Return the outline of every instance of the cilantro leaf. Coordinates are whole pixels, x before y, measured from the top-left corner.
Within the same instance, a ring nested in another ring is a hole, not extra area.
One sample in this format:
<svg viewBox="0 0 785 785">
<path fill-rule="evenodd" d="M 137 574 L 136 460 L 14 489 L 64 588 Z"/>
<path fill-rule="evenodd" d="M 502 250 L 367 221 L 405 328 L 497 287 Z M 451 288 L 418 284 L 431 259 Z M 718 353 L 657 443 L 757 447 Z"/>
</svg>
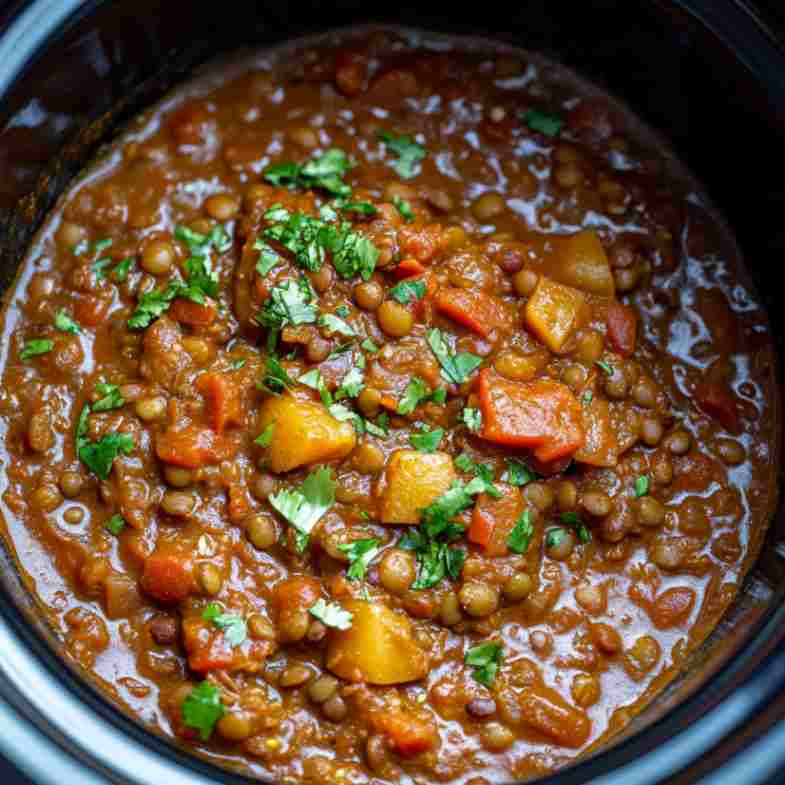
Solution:
<svg viewBox="0 0 785 785">
<path fill-rule="evenodd" d="M 640 498 L 648 494 L 650 487 L 650 479 L 648 475 L 641 475 L 635 479 L 635 497 Z"/>
<path fill-rule="evenodd" d="M 265 427 L 260 435 L 254 439 L 254 444 L 263 447 L 267 447 L 271 442 L 274 433 L 276 422 L 271 422 Z"/>
<path fill-rule="evenodd" d="M 379 255 L 379 251 L 368 237 L 358 233 L 350 231 L 344 226 L 337 235 L 332 248 L 333 258 L 333 264 L 337 272 L 344 278 L 351 278 L 359 274 L 364 280 L 369 280 L 375 268 Z"/>
<path fill-rule="evenodd" d="M 614 369 L 607 362 L 600 360 L 594 362 L 605 373 L 609 376 L 614 376 Z"/>
<path fill-rule="evenodd" d="M 210 603 L 202 613 L 202 617 L 205 621 L 212 622 L 215 626 L 223 631 L 226 642 L 232 647 L 236 647 L 242 644 L 247 638 L 247 626 L 245 620 L 240 616 L 232 614 L 222 613 L 218 603 Z"/>
<path fill-rule="evenodd" d="M 119 283 L 125 282 L 135 261 L 135 257 L 127 257 L 122 260 L 113 268 L 112 272 L 116 281 Z"/>
<path fill-rule="evenodd" d="M 558 135 L 565 122 L 559 117 L 535 108 L 531 108 L 520 114 L 521 119 L 526 123 L 529 128 L 550 137 L 554 137 Z"/>
<path fill-rule="evenodd" d="M 550 549 L 559 547 L 560 544 L 567 534 L 565 530 L 561 528 L 553 528 L 548 531 L 546 535 L 545 542 L 546 548 Z"/>
<path fill-rule="evenodd" d="M 338 401 L 345 397 L 356 398 L 365 386 L 363 374 L 359 368 L 353 367 L 342 380 L 335 394 L 335 400 Z"/>
<path fill-rule="evenodd" d="M 266 359 L 266 367 L 265 374 L 261 381 L 257 383 L 258 388 L 274 394 L 278 394 L 287 388 L 291 388 L 295 386 L 295 382 L 289 375 L 276 357 L 272 355 L 268 355 Z"/>
<path fill-rule="evenodd" d="M 539 475 L 531 470 L 524 462 L 513 458 L 504 458 L 507 465 L 507 469 L 501 476 L 502 481 L 521 487 L 529 483 L 538 479 Z"/>
<path fill-rule="evenodd" d="M 345 153 L 336 147 L 327 151 L 322 155 L 301 165 L 291 162 L 286 162 L 269 167 L 264 173 L 264 178 L 274 186 L 308 189 L 322 189 L 335 196 L 344 197 L 351 195 L 351 187 L 342 180 L 343 176 L 351 169 L 352 165 Z"/>
<path fill-rule="evenodd" d="M 280 328 L 285 326 L 317 322 L 317 307 L 312 303 L 313 297 L 311 288 L 306 278 L 302 278 L 296 282 L 289 280 L 272 288 L 270 292 L 270 297 L 256 317 L 256 321 L 262 326 L 270 328 Z"/>
<path fill-rule="evenodd" d="M 97 383 L 95 389 L 96 393 L 102 397 L 92 405 L 92 411 L 97 412 L 107 411 L 124 406 L 125 402 L 118 385 L 106 383 Z"/>
<path fill-rule="evenodd" d="M 163 290 L 155 289 L 144 293 L 141 297 L 134 312 L 128 321 L 129 328 L 134 329 L 146 328 L 154 320 L 167 311 L 174 299 L 182 294 L 183 284 L 179 282 L 172 282 Z"/>
<path fill-rule="evenodd" d="M 493 472 L 490 467 L 484 464 L 474 462 L 466 453 L 461 453 L 454 461 L 455 466 L 461 471 L 475 474 L 485 485 L 483 491 L 494 498 L 500 498 L 502 494 L 494 484 Z"/>
<path fill-rule="evenodd" d="M 357 334 L 353 327 L 337 315 L 330 313 L 322 313 L 317 320 L 317 325 L 323 328 L 330 333 L 334 333 L 348 337 L 355 337 Z"/>
<path fill-rule="evenodd" d="M 590 390 L 586 390 L 583 394 L 581 400 L 584 405 L 588 405 L 592 402 L 593 398 L 593 392 Z"/>
<path fill-rule="evenodd" d="M 472 675 L 475 680 L 488 687 L 492 686 L 496 676 L 503 657 L 503 648 L 501 642 L 488 642 L 471 648 L 466 652 L 464 660 L 465 664 L 474 668 Z"/>
<path fill-rule="evenodd" d="M 438 403 L 443 403 L 446 398 L 446 391 L 440 388 L 432 392 L 423 380 L 416 376 L 411 379 L 406 388 L 403 395 L 398 404 L 397 413 L 403 415 L 410 414 L 422 403 L 432 400 Z"/>
<path fill-rule="evenodd" d="M 410 443 L 416 449 L 426 452 L 432 452 L 437 449 L 445 433 L 444 429 L 440 428 L 436 428 L 432 430 L 428 430 L 424 427 L 423 431 L 418 434 L 412 434 L 410 437 Z"/>
<path fill-rule="evenodd" d="M 67 314 L 65 310 L 61 309 L 56 313 L 54 324 L 55 328 L 63 332 L 78 334 L 80 331 L 78 324 Z"/>
<path fill-rule="evenodd" d="M 389 132 L 384 131 L 380 135 L 388 150 L 398 156 L 398 160 L 393 164 L 393 168 L 402 179 L 410 179 L 416 176 L 418 172 L 418 163 L 426 157 L 426 151 L 424 147 L 416 142 L 409 136 L 396 137 Z"/>
<path fill-rule="evenodd" d="M 90 268 L 96 275 L 96 277 L 100 280 L 106 277 L 104 270 L 114 262 L 113 258 L 106 256 L 98 259 L 92 263 L 91 262 Z"/>
<path fill-rule="evenodd" d="M 315 604 L 309 610 L 310 614 L 327 626 L 333 628 L 340 630 L 347 630 L 352 626 L 353 614 L 343 609 L 340 604 L 334 602 L 326 603 L 323 598 L 319 598 Z"/>
<path fill-rule="evenodd" d="M 258 237 L 253 246 L 254 250 L 258 250 L 260 253 L 255 268 L 261 277 L 266 277 L 275 266 L 282 261 L 281 257 L 266 243 Z"/>
<path fill-rule="evenodd" d="M 473 371 L 481 365 L 482 358 L 467 352 L 452 355 L 440 330 L 434 328 L 428 331 L 427 341 L 442 366 L 441 374 L 446 381 L 459 385 L 463 383 Z"/>
<path fill-rule="evenodd" d="M 310 271 L 318 271 L 326 260 L 327 251 L 332 249 L 335 244 L 338 231 L 336 227 L 323 221 L 303 213 L 291 213 L 285 211 L 285 220 L 276 222 L 266 228 L 263 233 L 265 237 L 276 241 L 293 254 L 298 265 Z M 265 214 L 265 219 L 271 215 L 280 216 L 279 212 L 274 209 Z"/>
<path fill-rule="evenodd" d="M 522 554 L 527 551 L 534 533 L 534 529 L 529 510 L 524 510 L 507 538 L 507 547 L 515 553 Z"/>
<path fill-rule="evenodd" d="M 373 560 L 378 554 L 380 541 L 375 538 L 368 538 L 353 541 L 349 543 L 339 544 L 338 548 L 347 555 L 350 561 L 350 565 L 347 571 L 347 578 L 350 580 L 362 580 L 365 576 L 367 569 Z"/>
<path fill-rule="evenodd" d="M 92 442 L 84 436 L 83 442 L 78 449 L 78 455 L 81 461 L 95 474 L 102 480 L 108 480 L 114 459 L 121 453 L 128 454 L 136 447 L 132 437 L 126 434 L 113 432 L 103 436 L 98 442 Z"/>
<path fill-rule="evenodd" d="M 299 382 L 317 391 L 324 405 L 330 408 L 333 403 L 333 398 L 319 369 L 315 368 L 297 378 Z M 340 419 L 338 416 L 336 419 Z"/>
<path fill-rule="evenodd" d="M 376 353 L 380 350 L 371 339 L 367 338 L 361 342 L 360 347 L 365 351 L 372 353 Z"/>
<path fill-rule="evenodd" d="M 354 202 L 341 205 L 341 209 L 343 212 L 352 213 L 365 217 L 374 217 L 378 212 L 377 208 L 372 204 L 368 202 Z"/>
<path fill-rule="evenodd" d="M 205 680 L 195 687 L 183 702 L 181 707 L 181 711 L 184 724 L 188 727 L 198 730 L 202 741 L 208 741 L 216 724 L 225 715 L 225 709 L 220 699 L 220 692 L 217 687 Z"/>
<path fill-rule="evenodd" d="M 476 408 L 464 407 L 461 413 L 460 419 L 466 426 L 469 430 L 475 433 L 479 431 L 482 425 L 482 419 L 480 410 Z"/>
<path fill-rule="evenodd" d="M 117 536 L 122 532 L 125 527 L 126 523 L 121 514 L 115 514 L 104 523 L 104 526 L 108 531 Z"/>
<path fill-rule="evenodd" d="M 406 223 L 414 221 L 415 215 L 409 202 L 398 196 L 393 196 L 392 202 Z"/>
<path fill-rule="evenodd" d="M 322 517 L 334 503 L 336 483 L 333 479 L 330 469 L 323 467 L 308 475 L 299 488 L 294 489 L 286 488 L 270 496 L 268 500 L 271 506 L 281 514 L 303 537 L 301 551 L 307 544 L 307 537 Z"/>
<path fill-rule="evenodd" d="M 574 512 L 563 512 L 560 518 L 562 523 L 569 525 L 574 527 L 579 539 L 582 543 L 587 543 L 591 541 L 591 535 L 584 521 Z"/>
<path fill-rule="evenodd" d="M 26 342 L 19 355 L 21 360 L 25 361 L 33 357 L 45 354 L 53 350 L 54 342 L 50 339 L 33 339 Z"/>
<path fill-rule="evenodd" d="M 423 298 L 426 292 L 426 285 L 424 281 L 420 280 L 404 280 L 392 287 L 389 293 L 391 297 L 403 305 L 407 305 Z"/>
</svg>

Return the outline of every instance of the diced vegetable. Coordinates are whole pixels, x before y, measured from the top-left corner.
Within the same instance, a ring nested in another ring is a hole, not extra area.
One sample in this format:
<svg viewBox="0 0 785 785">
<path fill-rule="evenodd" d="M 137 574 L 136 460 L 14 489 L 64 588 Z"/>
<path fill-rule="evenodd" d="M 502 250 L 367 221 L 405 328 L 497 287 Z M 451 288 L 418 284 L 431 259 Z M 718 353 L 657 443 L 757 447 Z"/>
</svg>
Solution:
<svg viewBox="0 0 785 785">
<path fill-rule="evenodd" d="M 192 327 L 208 327 L 213 324 L 217 316 L 217 310 L 214 304 L 206 301 L 202 304 L 183 298 L 177 298 L 173 302 L 169 310 L 169 314 L 174 320 Z"/>
<path fill-rule="evenodd" d="M 375 723 L 386 736 L 395 752 L 404 757 L 410 757 L 426 751 L 434 747 L 438 741 L 438 733 L 433 723 L 425 721 L 400 708 L 379 714 L 375 719 Z"/>
<path fill-rule="evenodd" d="M 480 375 L 479 393 L 483 418 L 482 438 L 507 446 L 532 448 L 537 459 L 546 462 L 571 455 L 584 444 L 585 438 L 582 423 L 581 405 L 566 385 L 549 380 L 537 380 L 529 382 L 516 382 L 507 380 L 486 368 Z"/>
<path fill-rule="evenodd" d="M 412 257 L 408 257 L 401 260 L 398 265 L 394 268 L 394 273 L 396 277 L 401 279 L 413 277 L 421 275 L 426 271 L 426 267 L 416 259 Z"/>
<path fill-rule="evenodd" d="M 617 464 L 619 452 L 619 447 L 617 435 L 613 425 L 609 402 L 601 398 L 593 397 L 590 402 L 582 406 L 582 423 L 585 436 L 585 442 L 575 453 L 573 457 L 577 461 L 594 466 L 603 467 L 611 467 Z"/>
<path fill-rule="evenodd" d="M 289 396 L 269 397 L 262 405 L 260 413 L 259 430 L 263 431 L 270 423 L 275 422 L 276 426 L 270 439 L 269 454 L 272 470 L 277 473 L 285 472 L 298 467 L 318 462 L 325 462 L 345 457 L 356 445 L 355 429 L 350 422 L 340 422 L 333 418 L 322 404 L 309 401 L 298 400 Z"/>
<path fill-rule="evenodd" d="M 614 301 L 608 308 L 606 316 L 607 326 L 607 336 L 614 350 L 619 354 L 625 357 L 631 356 L 634 352 L 636 343 L 637 321 L 635 312 L 631 307 Z"/>
<path fill-rule="evenodd" d="M 199 377 L 196 383 L 196 387 L 207 399 L 210 415 L 211 426 L 215 432 L 220 434 L 228 425 L 240 425 L 243 421 L 243 414 L 241 404 L 241 396 L 242 390 L 237 381 L 225 374 L 217 373 L 208 373 Z"/>
<path fill-rule="evenodd" d="M 608 258 L 598 236 L 595 231 L 589 229 L 570 235 L 552 236 L 554 253 L 547 266 L 548 275 L 555 280 L 586 292 L 612 297 L 615 293 L 615 285 Z"/>
<path fill-rule="evenodd" d="M 473 511 L 472 522 L 467 532 L 467 539 L 483 547 L 487 556 L 500 556 L 508 553 L 507 538 L 515 526 L 524 508 L 523 496 L 518 487 L 502 483 L 496 483 L 496 488 L 502 493 L 498 499 L 485 493 L 479 496 Z"/>
<path fill-rule="evenodd" d="M 380 509 L 380 519 L 381 523 L 416 524 L 420 522 L 421 510 L 429 505 L 449 488 L 456 477 L 451 457 L 443 452 L 426 453 L 415 450 L 402 449 L 393 453 L 388 462 L 385 475 L 385 482 Z"/>
<path fill-rule="evenodd" d="M 160 602 L 167 604 L 175 604 L 184 600 L 189 594 L 194 586 L 193 571 L 193 564 L 189 553 L 173 545 L 160 545 L 145 560 L 140 585 L 145 592 Z"/>
<path fill-rule="evenodd" d="M 554 353 L 558 353 L 575 330 L 579 327 L 582 320 L 586 302 L 583 294 L 575 289 L 541 276 L 526 306 L 525 317 L 526 326 Z"/>
<path fill-rule="evenodd" d="M 485 292 L 454 287 L 439 289 L 434 299 L 435 306 L 438 311 L 483 337 L 487 337 L 495 331 L 509 329 L 512 325 L 512 318 L 501 300 Z"/>
<path fill-rule="evenodd" d="M 345 610 L 352 614 L 352 623 L 350 629 L 331 631 L 326 660 L 327 668 L 340 678 L 354 682 L 362 681 L 378 685 L 400 684 L 423 678 L 428 671 L 428 657 L 415 641 L 412 626 L 406 617 L 379 603 L 356 600 L 349 600 L 342 603 Z"/>
<path fill-rule="evenodd" d="M 231 456 L 232 450 L 231 444 L 226 441 L 212 430 L 193 425 L 178 429 L 168 429 L 157 437 L 156 446 L 156 453 L 159 459 L 167 463 L 187 468 L 199 468 L 205 465 L 216 463 L 223 459 Z"/>
<path fill-rule="evenodd" d="M 698 384 L 695 391 L 695 398 L 698 406 L 715 419 L 728 431 L 737 432 L 739 425 L 739 418 L 736 399 L 733 393 L 726 386 L 711 382 Z"/>
</svg>

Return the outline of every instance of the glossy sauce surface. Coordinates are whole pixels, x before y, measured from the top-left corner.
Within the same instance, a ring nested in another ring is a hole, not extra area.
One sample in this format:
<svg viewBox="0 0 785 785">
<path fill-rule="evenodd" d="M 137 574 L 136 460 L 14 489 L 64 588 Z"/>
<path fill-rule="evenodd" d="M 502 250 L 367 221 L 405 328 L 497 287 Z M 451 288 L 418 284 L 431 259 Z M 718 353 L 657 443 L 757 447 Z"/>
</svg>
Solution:
<svg viewBox="0 0 785 785">
<path fill-rule="evenodd" d="M 65 652 L 143 721 L 223 762 L 287 782 L 499 782 L 549 773 L 620 729 L 677 671 L 682 660 L 717 624 L 761 544 L 772 502 L 778 403 L 771 337 L 730 238 L 698 188 L 655 136 L 609 98 L 560 68 L 500 45 L 381 30 L 298 45 L 215 67 L 150 110 L 65 196 L 30 251 L 4 312 L 2 355 L 3 508 L 7 535 L 43 612 L 62 636 Z M 273 230 L 300 214 L 371 243 L 361 275 L 346 275 L 334 247 L 308 271 Z M 431 581 L 427 542 L 412 549 L 413 529 L 456 480 L 467 494 L 453 541 L 434 534 L 435 547 L 463 554 Z M 335 492 L 305 544 L 275 500 L 327 467 Z M 312 317 L 281 326 L 274 355 L 291 380 L 270 392 L 270 331 L 257 316 L 306 274 Z M 139 304 L 176 281 L 191 283 L 188 259 L 202 255 L 217 274 L 217 286 L 171 297 L 150 319 L 139 319 Z M 293 189 L 273 166 L 321 160 L 332 149 L 354 162 L 332 185 L 300 175 Z M 125 438 L 102 480 L 76 447 Z M 196 684 L 213 711 L 205 740 L 184 708 Z M 498 671 L 480 679 L 468 650 L 490 642 L 501 655 Z M 349 545 L 373 539 L 375 551 L 360 579 L 350 573 Z M 314 609 L 318 599 L 352 619 L 349 631 Z M 462 353 L 474 359 L 464 374 L 448 363 Z M 466 491 L 480 471 L 492 487 Z M 401 282 L 417 282 L 412 295 L 395 297 Z M 527 547 L 511 536 L 531 526 Z M 316 369 L 328 392 L 313 390 Z"/>
</svg>

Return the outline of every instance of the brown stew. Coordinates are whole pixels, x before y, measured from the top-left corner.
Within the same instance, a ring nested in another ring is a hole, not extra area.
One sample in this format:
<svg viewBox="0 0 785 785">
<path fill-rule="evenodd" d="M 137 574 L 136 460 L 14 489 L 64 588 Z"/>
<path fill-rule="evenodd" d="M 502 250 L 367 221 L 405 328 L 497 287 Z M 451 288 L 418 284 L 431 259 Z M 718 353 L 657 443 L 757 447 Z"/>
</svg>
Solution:
<svg viewBox="0 0 785 785">
<path fill-rule="evenodd" d="M 2 501 L 6 532 L 26 581 L 70 656 L 143 722 L 221 762 L 287 783 L 487 783 L 547 774 L 613 735 L 661 688 L 720 620 L 760 546 L 774 492 L 777 403 L 771 334 L 729 236 L 699 188 L 662 143 L 621 105 L 563 69 L 504 45 L 376 28 L 303 42 L 213 67 L 148 112 L 68 191 L 32 246 L 3 312 Z"/>
</svg>

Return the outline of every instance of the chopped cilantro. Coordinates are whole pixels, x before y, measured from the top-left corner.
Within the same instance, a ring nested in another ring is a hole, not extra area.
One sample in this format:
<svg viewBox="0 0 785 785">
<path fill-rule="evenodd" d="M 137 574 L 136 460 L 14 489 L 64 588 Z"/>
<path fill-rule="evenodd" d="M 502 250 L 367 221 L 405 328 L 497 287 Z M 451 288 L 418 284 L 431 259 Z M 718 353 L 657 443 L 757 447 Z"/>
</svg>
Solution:
<svg viewBox="0 0 785 785">
<path fill-rule="evenodd" d="M 268 355 L 266 361 L 265 375 L 257 385 L 259 389 L 275 394 L 282 392 L 285 388 L 291 388 L 295 386 L 295 382 L 289 375 L 276 357 L 272 355 Z"/>
<path fill-rule="evenodd" d="M 479 431 L 482 425 L 482 418 L 480 410 L 476 408 L 464 407 L 461 413 L 460 420 L 471 431 L 475 433 Z"/>
<path fill-rule="evenodd" d="M 129 454 L 135 447 L 132 437 L 126 434 L 113 432 L 105 435 L 98 442 L 92 442 L 85 438 L 78 450 L 79 457 L 86 466 L 102 480 L 108 480 L 113 462 L 120 453 Z"/>
<path fill-rule="evenodd" d="M 613 368 L 608 363 L 604 361 L 599 360 L 594 363 L 605 373 L 609 376 L 613 376 L 614 372 Z"/>
<path fill-rule="evenodd" d="M 429 330 L 427 338 L 429 345 L 442 366 L 441 374 L 446 381 L 460 385 L 468 378 L 470 374 L 482 364 L 482 358 L 467 352 L 452 355 L 440 330 L 436 328 Z"/>
<path fill-rule="evenodd" d="M 216 724 L 225 715 L 225 709 L 220 699 L 220 692 L 217 687 L 205 680 L 195 687 L 183 702 L 181 708 L 182 717 L 185 725 L 198 731 L 202 741 L 208 741 Z"/>
<path fill-rule="evenodd" d="M 426 452 L 432 452 L 437 449 L 445 433 L 444 429 L 440 428 L 435 428 L 429 431 L 425 425 L 420 433 L 410 435 L 410 444 L 416 449 Z"/>
<path fill-rule="evenodd" d="M 347 184 L 342 179 L 352 166 L 350 160 L 342 150 L 334 148 L 327 151 L 322 155 L 309 161 L 302 165 L 287 162 L 269 167 L 264 174 L 264 178 L 273 185 L 295 188 L 310 189 L 323 189 L 333 196 L 346 197 L 351 194 L 351 187 Z"/>
<path fill-rule="evenodd" d="M 416 376 L 411 379 L 406 388 L 402 397 L 398 403 L 397 413 L 403 415 L 411 414 L 420 404 L 429 401 L 433 401 L 442 405 L 446 398 L 446 392 L 442 387 L 432 392 L 423 380 Z"/>
<path fill-rule="evenodd" d="M 280 328 L 285 326 L 317 322 L 317 307 L 312 303 L 313 295 L 309 282 L 303 277 L 296 282 L 289 280 L 272 288 L 270 292 L 270 297 L 257 315 L 256 320 L 260 325 L 270 328 Z"/>
<path fill-rule="evenodd" d="M 524 510 L 507 538 L 507 547 L 515 553 L 522 554 L 527 551 L 534 533 L 534 529 L 529 510 Z"/>
<path fill-rule="evenodd" d="M 590 390 L 586 390 L 582 397 L 582 402 L 584 405 L 588 405 L 592 403 L 593 397 L 593 392 Z"/>
<path fill-rule="evenodd" d="M 380 350 L 371 339 L 367 338 L 362 341 L 360 345 L 363 350 L 372 353 L 376 353 Z"/>
<path fill-rule="evenodd" d="M 397 284 L 391 289 L 389 293 L 392 298 L 404 305 L 408 305 L 421 299 L 425 296 L 426 290 L 426 285 L 424 281 L 420 280 L 405 280 Z"/>
<path fill-rule="evenodd" d="M 461 453 L 455 458 L 454 463 L 456 467 L 461 471 L 475 474 L 477 478 L 483 481 L 485 485 L 484 492 L 495 498 L 500 498 L 502 494 L 494 484 L 493 472 L 491 468 L 484 464 L 474 462 L 466 453 Z"/>
<path fill-rule="evenodd" d="M 339 549 L 348 556 L 350 563 L 347 573 L 348 580 L 362 580 L 365 576 L 366 571 L 373 560 L 378 554 L 380 541 L 375 538 L 368 538 L 353 541 L 349 543 L 345 543 L 338 545 Z"/>
<path fill-rule="evenodd" d="M 356 398 L 365 386 L 363 374 L 359 368 L 353 367 L 342 380 L 335 394 L 335 401 L 340 400 L 345 397 Z"/>
<path fill-rule="evenodd" d="M 521 487 L 539 478 L 539 475 L 532 471 L 523 461 L 512 458 L 504 458 L 507 468 L 501 477 L 502 481 Z"/>
<path fill-rule="evenodd" d="M 643 475 L 636 478 L 635 483 L 635 494 L 636 498 L 641 498 L 649 493 L 650 485 L 650 479 L 648 475 Z"/>
<path fill-rule="evenodd" d="M 270 496 L 268 500 L 271 506 L 287 520 L 301 536 L 297 543 L 303 546 L 297 550 L 303 551 L 307 545 L 307 538 L 314 527 L 335 501 L 335 491 L 336 485 L 329 468 L 323 467 L 308 475 L 298 489 L 285 488 Z"/>
<path fill-rule="evenodd" d="M 353 213 L 365 217 L 374 217 L 378 212 L 377 208 L 372 204 L 368 202 L 355 202 L 353 203 L 347 203 L 341 206 L 342 212 Z"/>
<path fill-rule="evenodd" d="M 266 277 L 275 266 L 282 261 L 281 257 L 266 243 L 258 237 L 253 246 L 254 250 L 258 250 L 260 253 L 255 268 L 261 277 Z"/>
<path fill-rule="evenodd" d="M 355 337 L 356 333 L 353 327 L 337 315 L 330 313 L 322 313 L 317 320 L 317 325 L 323 328 L 330 333 L 334 333 L 348 337 Z"/>
<path fill-rule="evenodd" d="M 100 412 L 118 408 L 124 405 L 125 401 L 121 393 L 118 385 L 106 383 L 96 383 L 95 391 L 100 397 L 91 407 L 93 412 Z"/>
<path fill-rule="evenodd" d="M 254 439 L 254 444 L 255 444 L 261 447 L 267 447 L 271 442 L 275 428 L 275 422 L 271 422 L 265 427 L 260 435 Z"/>
<path fill-rule="evenodd" d="M 63 332 L 75 334 L 79 334 L 80 330 L 78 324 L 62 309 L 56 313 L 54 324 L 55 328 Z"/>
<path fill-rule="evenodd" d="M 409 202 L 397 196 L 394 196 L 392 202 L 400 214 L 407 223 L 411 222 L 415 219 L 415 215 Z"/>
<path fill-rule="evenodd" d="M 117 536 L 122 532 L 126 524 L 124 518 L 119 514 L 115 514 L 105 522 L 104 526 L 108 531 Z"/>
<path fill-rule="evenodd" d="M 113 242 L 111 238 L 104 238 L 99 240 L 94 244 L 92 249 L 95 254 L 99 254 L 111 246 Z"/>
<path fill-rule="evenodd" d="M 579 539 L 583 543 L 587 543 L 591 541 L 591 535 L 587 527 L 581 518 L 574 512 L 563 512 L 560 518 L 561 522 L 574 527 Z"/>
<path fill-rule="evenodd" d="M 91 264 L 90 268 L 96 275 L 99 280 L 106 277 L 104 270 L 114 262 L 112 258 L 107 256 L 98 259 Z"/>
<path fill-rule="evenodd" d="M 526 123 L 529 128 L 550 137 L 554 137 L 558 135 L 564 124 L 563 120 L 559 117 L 535 108 L 530 108 L 520 114 L 521 119 Z"/>
<path fill-rule="evenodd" d="M 231 366 L 233 370 L 238 370 L 243 368 L 247 362 L 246 358 L 242 358 L 231 359 Z"/>
<path fill-rule="evenodd" d="M 390 152 L 395 153 L 398 157 L 397 161 L 393 164 L 393 168 L 402 179 L 410 179 L 418 175 L 418 163 L 426 157 L 426 151 L 424 147 L 416 142 L 409 136 L 396 137 L 389 132 L 381 132 L 381 138 Z"/>
<path fill-rule="evenodd" d="M 488 687 L 492 686 L 496 676 L 503 657 L 503 648 L 500 642 L 488 642 L 471 648 L 465 654 L 465 664 L 474 668 L 472 675 L 475 680 Z"/>
<path fill-rule="evenodd" d="M 134 257 L 127 257 L 122 260 L 113 268 L 112 272 L 116 281 L 119 283 L 125 282 L 135 261 Z"/>
<path fill-rule="evenodd" d="M 50 339 L 33 339 L 26 342 L 19 355 L 20 359 L 24 361 L 36 356 L 43 355 L 53 350 L 54 342 Z"/>
<path fill-rule="evenodd" d="M 567 534 L 565 530 L 561 528 L 553 528 L 548 531 L 546 537 L 545 542 L 546 548 L 551 549 L 559 547 L 562 541 Z"/>
<path fill-rule="evenodd" d="M 333 602 L 327 603 L 323 598 L 319 598 L 316 602 L 309 610 L 310 614 L 327 626 L 333 628 L 340 630 L 347 630 L 352 626 L 353 614 L 343 609 L 340 604 Z"/>
<path fill-rule="evenodd" d="M 240 616 L 232 614 L 222 613 L 221 608 L 217 603 L 210 603 L 205 609 L 202 614 L 202 618 L 206 621 L 211 622 L 224 632 L 224 638 L 231 647 L 236 647 L 242 644 L 247 638 L 247 628 L 245 620 Z"/>
<path fill-rule="evenodd" d="M 152 290 L 143 294 L 138 303 L 137 307 L 128 322 L 129 328 L 136 329 L 146 328 L 152 321 L 167 311 L 173 300 L 181 294 L 183 289 L 183 284 L 178 282 L 172 282 L 163 290 Z"/>
</svg>

